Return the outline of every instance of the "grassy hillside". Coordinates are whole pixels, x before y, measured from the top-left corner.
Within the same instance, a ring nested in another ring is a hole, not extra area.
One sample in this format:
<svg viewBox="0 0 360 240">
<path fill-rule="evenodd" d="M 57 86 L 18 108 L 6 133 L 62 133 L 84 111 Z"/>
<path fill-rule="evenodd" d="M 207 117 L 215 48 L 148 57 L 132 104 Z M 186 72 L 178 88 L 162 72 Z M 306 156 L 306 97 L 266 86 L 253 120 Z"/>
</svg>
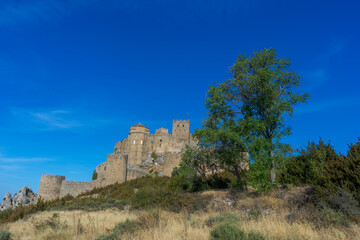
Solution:
<svg viewBox="0 0 360 240">
<path fill-rule="evenodd" d="M 266 193 L 258 193 L 253 190 L 242 192 L 230 189 L 205 191 L 200 193 L 190 193 L 175 189 L 170 178 L 164 177 L 145 177 L 122 184 L 117 184 L 94 190 L 77 198 L 67 197 L 63 199 L 51 202 L 40 202 L 36 205 L 28 207 L 21 207 L 10 212 L 0 214 L 2 223 L 0 226 L 1 232 L 10 231 L 12 239 L 96 239 L 100 240 L 109 239 L 233 239 L 287 239 L 356 239 L 360 234 L 360 228 L 356 218 L 350 217 L 340 211 L 336 211 L 321 205 L 317 200 L 310 187 L 275 188 L 271 191 Z"/>
</svg>

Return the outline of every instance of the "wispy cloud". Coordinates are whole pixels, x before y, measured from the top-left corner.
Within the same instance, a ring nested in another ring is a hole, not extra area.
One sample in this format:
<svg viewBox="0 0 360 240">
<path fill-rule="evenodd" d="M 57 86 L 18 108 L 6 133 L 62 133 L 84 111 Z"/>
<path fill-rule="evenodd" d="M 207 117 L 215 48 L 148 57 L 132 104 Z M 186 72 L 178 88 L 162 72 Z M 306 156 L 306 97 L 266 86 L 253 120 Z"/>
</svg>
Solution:
<svg viewBox="0 0 360 240">
<path fill-rule="evenodd" d="M 307 90 L 311 90 L 319 87 L 329 81 L 330 77 L 329 71 L 327 66 L 329 60 L 344 49 L 346 45 L 346 41 L 342 40 L 336 40 L 329 44 L 325 51 L 317 57 L 311 61 L 311 66 L 308 70 L 304 70 L 302 74 L 305 80 L 305 86 Z"/>
<path fill-rule="evenodd" d="M 22 168 L 23 168 L 23 166 L 17 165 L 0 165 L 0 169 L 4 170 L 5 171 L 16 171 Z"/>
<path fill-rule="evenodd" d="M 327 82 L 329 78 L 328 73 L 325 69 L 321 68 L 317 69 L 314 69 L 303 73 L 303 75 L 306 81 L 306 88 L 309 89 L 313 89 L 318 87 L 322 85 Z"/>
<path fill-rule="evenodd" d="M 13 158 L 9 157 L 2 157 L 0 154 L 0 163 L 34 163 L 43 162 L 52 161 L 55 159 L 51 158 L 33 158 L 17 157 Z"/>
<path fill-rule="evenodd" d="M 69 12 L 71 8 L 90 4 L 97 1 L 93 0 L 74 0 L 70 1 L 56 0 L 34 0 L 30 1 L 12 0 L 4 0 L 0 2 L 0 25 L 15 25 L 24 23 L 44 21 L 63 15 Z"/>
<path fill-rule="evenodd" d="M 344 97 L 346 98 L 331 99 L 315 102 L 311 102 L 311 104 L 302 105 L 296 108 L 295 109 L 295 113 L 299 114 L 310 113 L 319 112 L 342 106 L 351 106 L 360 105 L 360 98 L 358 97 Z"/>
<path fill-rule="evenodd" d="M 48 111 L 42 110 L 29 109 L 15 108 L 11 108 L 11 112 L 14 117 L 21 121 L 25 123 L 29 121 L 31 125 L 39 130 L 49 130 L 64 129 L 68 129 L 82 126 L 82 123 L 79 121 L 74 119 L 72 112 L 65 110 L 46 110 Z"/>
</svg>

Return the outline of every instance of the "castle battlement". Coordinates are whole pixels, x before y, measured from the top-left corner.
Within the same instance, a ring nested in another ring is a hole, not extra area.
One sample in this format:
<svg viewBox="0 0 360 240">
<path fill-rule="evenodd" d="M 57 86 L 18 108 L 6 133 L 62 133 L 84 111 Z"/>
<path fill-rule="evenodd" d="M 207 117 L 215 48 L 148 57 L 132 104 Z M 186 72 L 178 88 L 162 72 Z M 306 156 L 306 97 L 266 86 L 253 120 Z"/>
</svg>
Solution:
<svg viewBox="0 0 360 240">
<path fill-rule="evenodd" d="M 97 180 L 84 182 L 74 181 L 65 181 L 65 176 L 51 175 L 42 175 L 40 182 L 39 195 L 43 200 L 51 200 L 69 195 L 76 196 L 84 192 L 89 191 L 96 187 L 101 187 L 116 183 L 122 183 L 126 181 L 147 175 L 150 172 L 158 172 L 159 175 L 171 176 L 173 168 L 179 166 L 181 158 L 181 150 L 192 141 L 190 138 L 190 120 L 173 120 L 173 124 L 172 135 L 170 135 L 168 129 L 162 128 L 157 129 L 154 134 L 150 134 L 149 128 L 140 123 L 130 127 L 128 137 L 116 143 L 114 147 L 114 152 L 107 155 L 106 161 L 98 165 L 95 170 L 98 176 Z M 157 158 L 153 159 L 154 153 Z"/>
</svg>

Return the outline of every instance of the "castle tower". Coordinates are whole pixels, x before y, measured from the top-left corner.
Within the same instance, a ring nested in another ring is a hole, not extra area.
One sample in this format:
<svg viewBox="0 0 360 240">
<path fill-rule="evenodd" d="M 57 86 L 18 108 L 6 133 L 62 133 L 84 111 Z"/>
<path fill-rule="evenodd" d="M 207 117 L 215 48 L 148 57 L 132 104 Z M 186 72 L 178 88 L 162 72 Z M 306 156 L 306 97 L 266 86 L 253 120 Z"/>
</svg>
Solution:
<svg viewBox="0 0 360 240">
<path fill-rule="evenodd" d="M 146 158 L 146 152 L 148 140 L 150 134 L 149 129 L 140 123 L 130 127 L 130 130 L 128 138 L 128 165 L 142 164 L 142 160 Z"/>
<path fill-rule="evenodd" d="M 190 135 L 190 121 L 188 120 L 173 120 L 173 123 L 172 136 L 182 139 L 184 139 L 188 140 Z"/>
<path fill-rule="evenodd" d="M 62 183 L 65 179 L 65 176 L 55 175 L 47 175 L 45 174 L 41 176 L 40 184 L 38 194 L 39 197 L 46 201 L 53 200 L 59 198 L 60 198 L 60 192 Z"/>
</svg>

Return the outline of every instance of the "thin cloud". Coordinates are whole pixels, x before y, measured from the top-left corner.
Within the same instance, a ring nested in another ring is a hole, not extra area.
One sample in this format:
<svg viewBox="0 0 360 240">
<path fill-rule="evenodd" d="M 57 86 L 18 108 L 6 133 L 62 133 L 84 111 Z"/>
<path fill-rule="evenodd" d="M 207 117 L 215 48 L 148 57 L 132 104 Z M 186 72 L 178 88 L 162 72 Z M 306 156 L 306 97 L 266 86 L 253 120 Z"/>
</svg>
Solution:
<svg viewBox="0 0 360 240">
<path fill-rule="evenodd" d="M 44 111 L 32 109 L 12 108 L 10 111 L 14 117 L 26 124 L 30 126 L 39 130 L 48 130 L 67 129 L 84 126 L 83 124 L 77 120 L 75 120 L 73 115 L 70 111 L 64 110 L 60 110 L 62 109 L 56 110 Z"/>
<path fill-rule="evenodd" d="M 322 85 L 327 82 L 329 78 L 328 73 L 325 69 L 319 68 L 320 69 L 316 69 L 303 73 L 304 78 L 306 81 L 306 89 L 309 90 L 314 89 L 321 86 Z"/>
<path fill-rule="evenodd" d="M 74 7 L 78 7 L 96 2 L 95 0 L 74 0 L 70 1 L 54 0 L 36 0 L 32 1 L 1 1 L 0 6 L 0 25 L 15 25 L 24 23 L 46 21 L 68 13 L 70 9 Z"/>
<path fill-rule="evenodd" d="M 327 110 L 338 107 L 359 105 L 360 104 L 360 100 L 359 98 L 351 97 L 346 97 L 348 98 L 335 99 L 331 99 L 323 101 L 316 102 L 312 102 L 308 104 L 295 108 L 295 113 L 300 114 L 319 112 Z"/>
<path fill-rule="evenodd" d="M 330 76 L 327 69 L 328 61 L 337 54 L 341 52 L 345 47 L 346 45 L 346 41 L 342 40 L 336 40 L 338 41 L 333 41 L 326 50 L 312 61 L 309 70 L 304 71 L 302 75 L 304 76 L 305 82 L 305 87 L 307 90 L 311 90 L 319 87 L 329 81 L 330 77 Z"/>
<path fill-rule="evenodd" d="M 4 170 L 5 171 L 16 171 L 22 168 L 23 168 L 23 166 L 17 165 L 0 165 L 0 169 Z"/>
<path fill-rule="evenodd" d="M 55 159 L 51 158 L 30 158 L 18 157 L 14 158 L 4 157 L 0 156 L 0 162 L 3 163 L 32 163 L 45 162 L 52 161 Z"/>
</svg>

